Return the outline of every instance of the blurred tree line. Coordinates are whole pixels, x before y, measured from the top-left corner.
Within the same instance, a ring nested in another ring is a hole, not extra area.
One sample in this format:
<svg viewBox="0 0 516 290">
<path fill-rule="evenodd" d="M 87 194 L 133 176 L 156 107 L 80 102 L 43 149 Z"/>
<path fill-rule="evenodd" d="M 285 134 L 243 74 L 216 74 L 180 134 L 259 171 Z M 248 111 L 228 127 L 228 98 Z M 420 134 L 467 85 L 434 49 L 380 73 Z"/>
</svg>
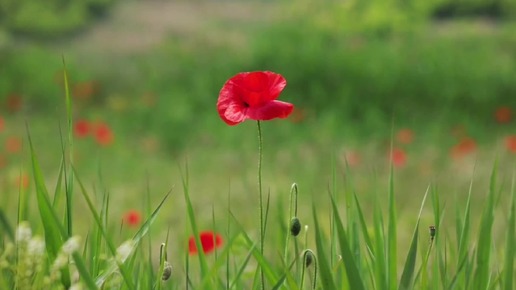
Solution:
<svg viewBox="0 0 516 290">
<path fill-rule="evenodd" d="M 47 0 L 43 1 L 39 0 L 0 0 L 0 25 L 6 30 L 11 33 L 24 35 L 37 38 L 52 38 L 67 35 L 85 28 L 88 24 L 106 13 L 107 10 L 114 0 Z"/>
</svg>

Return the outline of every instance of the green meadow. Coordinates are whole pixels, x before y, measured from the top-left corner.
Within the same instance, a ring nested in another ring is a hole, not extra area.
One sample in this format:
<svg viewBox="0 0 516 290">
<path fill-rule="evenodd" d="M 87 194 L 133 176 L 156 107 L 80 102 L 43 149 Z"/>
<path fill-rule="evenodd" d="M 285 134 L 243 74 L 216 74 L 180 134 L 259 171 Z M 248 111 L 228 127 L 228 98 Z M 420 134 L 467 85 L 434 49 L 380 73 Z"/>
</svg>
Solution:
<svg viewBox="0 0 516 290">
<path fill-rule="evenodd" d="M 0 289 L 514 289 L 516 229 L 516 6 L 510 1 L 416 1 L 174 1 L 54 1 L 43 9 L 37 2 L 0 0 Z M 283 75 L 287 84 L 277 100 L 293 104 L 294 110 L 285 118 L 257 121 L 252 119 L 230 127 L 220 117 L 216 105 L 223 85 L 239 72 L 270 71 Z"/>
</svg>

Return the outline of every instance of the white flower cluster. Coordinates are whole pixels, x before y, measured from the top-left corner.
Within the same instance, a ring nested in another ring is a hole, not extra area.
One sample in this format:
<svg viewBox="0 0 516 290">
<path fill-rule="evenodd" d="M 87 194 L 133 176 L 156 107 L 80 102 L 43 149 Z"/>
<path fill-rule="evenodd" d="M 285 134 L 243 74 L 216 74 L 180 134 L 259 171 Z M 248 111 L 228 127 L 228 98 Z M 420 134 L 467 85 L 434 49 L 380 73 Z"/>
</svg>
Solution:
<svg viewBox="0 0 516 290">
<path fill-rule="evenodd" d="M 4 269 L 11 272 L 14 278 L 15 282 L 19 289 L 30 289 L 36 276 L 41 274 L 44 268 L 46 250 L 44 241 L 41 237 L 32 235 L 32 231 L 28 222 L 24 221 L 21 221 L 18 226 L 15 233 L 15 243 L 6 243 L 3 251 L 0 256 L 0 270 Z"/>
<path fill-rule="evenodd" d="M 118 247 L 116 251 L 117 253 L 116 257 L 117 261 L 121 262 L 122 263 L 129 257 L 133 250 L 135 245 L 133 240 L 127 240 Z"/>
</svg>

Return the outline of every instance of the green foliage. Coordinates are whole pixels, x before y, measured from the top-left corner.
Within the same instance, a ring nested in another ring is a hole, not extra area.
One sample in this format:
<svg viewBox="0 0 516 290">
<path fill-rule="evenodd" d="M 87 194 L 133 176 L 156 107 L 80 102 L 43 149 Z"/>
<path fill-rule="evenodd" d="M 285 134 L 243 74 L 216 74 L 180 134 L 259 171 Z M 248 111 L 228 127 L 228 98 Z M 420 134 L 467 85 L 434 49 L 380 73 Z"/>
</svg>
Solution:
<svg viewBox="0 0 516 290">
<path fill-rule="evenodd" d="M 64 35 L 70 34 L 86 27 L 97 16 L 102 15 L 105 10 L 115 1 L 111 0 L 83 0 L 70 1 L 56 0 L 43 2 L 31 0 L 20 1 L 12 0 L 2 0 L 0 3 L 0 16 L 3 21 L 3 25 L 13 33 L 21 34 L 39 38 L 50 38 L 61 37 Z"/>
</svg>

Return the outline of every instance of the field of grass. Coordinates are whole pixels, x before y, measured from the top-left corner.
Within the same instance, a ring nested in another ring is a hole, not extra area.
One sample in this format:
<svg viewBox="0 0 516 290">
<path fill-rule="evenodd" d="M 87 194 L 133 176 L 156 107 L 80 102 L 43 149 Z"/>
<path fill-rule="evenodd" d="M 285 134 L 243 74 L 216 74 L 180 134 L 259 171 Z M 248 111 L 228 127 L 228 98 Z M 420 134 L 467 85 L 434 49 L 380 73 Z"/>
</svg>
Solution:
<svg viewBox="0 0 516 290">
<path fill-rule="evenodd" d="M 72 286 L 81 289 L 509 289 L 514 289 L 516 138 L 515 110 L 516 36 L 513 23 L 484 20 L 412 21 L 406 12 L 378 15 L 366 9 L 363 17 L 349 17 L 349 8 L 336 3 L 320 6 L 309 0 L 297 5 L 263 3 L 255 7 L 261 16 L 205 20 L 203 29 L 171 34 L 167 40 L 145 52 L 116 54 L 106 49 L 92 52 L 64 42 L 36 46 L 22 41 L 0 47 L 0 145 L 0 289 L 63 289 Z M 294 112 L 286 119 L 261 122 L 263 142 L 261 177 L 264 221 L 259 220 L 258 145 L 256 122 L 250 120 L 231 128 L 221 121 L 216 109 L 217 96 L 225 81 L 240 71 L 272 70 L 286 77 L 287 86 L 279 99 L 294 104 Z M 294 216 L 300 220 L 300 234 L 295 237 L 290 233 Z M 293 214 L 293 196 L 297 196 L 297 214 Z M 163 273 L 171 270 L 170 277 L 162 281 Z M 65 80 L 62 49 L 67 68 Z"/>
</svg>

